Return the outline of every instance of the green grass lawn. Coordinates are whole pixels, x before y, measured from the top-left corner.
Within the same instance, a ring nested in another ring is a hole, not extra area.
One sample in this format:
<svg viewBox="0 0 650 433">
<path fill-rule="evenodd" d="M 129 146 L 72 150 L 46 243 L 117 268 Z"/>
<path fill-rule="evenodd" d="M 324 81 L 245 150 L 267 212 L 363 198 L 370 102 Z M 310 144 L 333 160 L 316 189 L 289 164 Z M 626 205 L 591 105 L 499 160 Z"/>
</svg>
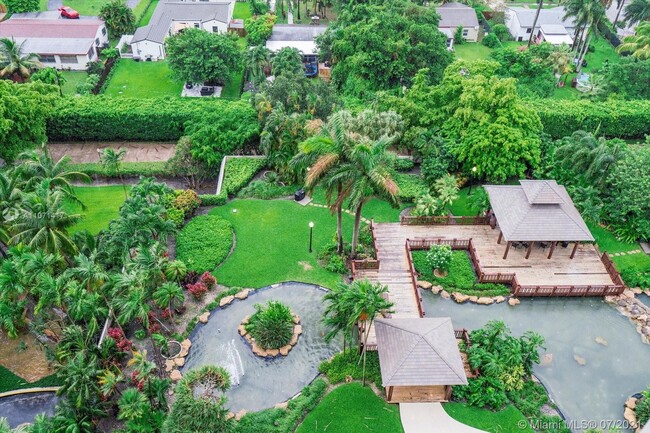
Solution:
<svg viewBox="0 0 650 433">
<path fill-rule="evenodd" d="M 639 243 L 628 243 L 619 241 L 611 231 L 594 223 L 587 222 L 588 227 L 595 239 L 601 252 L 606 252 L 611 256 L 615 253 L 626 252 L 640 249 Z M 640 271 L 650 271 L 650 256 L 642 253 L 611 257 L 619 272 L 628 269 L 632 269 Z"/>
<path fill-rule="evenodd" d="M 373 390 L 363 387 L 357 383 L 351 383 L 337 388 L 323 398 L 317 407 L 309 414 L 298 428 L 295 433 L 361 433 L 365 432 L 380 433 L 403 433 L 398 405 L 390 405 L 374 394 Z"/>
<path fill-rule="evenodd" d="M 134 10 L 134 13 L 136 17 L 136 22 L 138 27 L 147 26 L 158 4 L 159 0 L 153 0 L 149 3 L 147 3 L 147 0 L 142 0 Z"/>
<path fill-rule="evenodd" d="M 62 73 L 65 78 L 66 82 L 62 86 L 62 91 L 65 96 L 72 96 L 76 95 L 77 91 L 76 90 L 79 84 L 83 83 L 89 75 L 84 71 L 62 71 Z"/>
<path fill-rule="evenodd" d="M 404 203 L 395 208 L 387 201 L 379 198 L 372 198 L 366 203 L 362 209 L 362 216 L 368 219 L 374 219 L 375 222 L 399 222 L 400 212 L 406 207 L 413 205 L 410 203 Z M 322 204 L 326 204 L 325 190 L 322 188 L 316 188 L 312 195 L 314 203 Z"/>
<path fill-rule="evenodd" d="M 151 62 L 138 62 L 128 59 L 122 59 L 117 66 L 106 89 L 105 94 L 111 96 L 119 96 L 139 98 L 155 98 L 167 96 L 173 96 L 180 97 L 182 91 L 183 83 L 172 78 L 167 62 L 163 61 Z"/>
<path fill-rule="evenodd" d="M 485 46 L 478 42 L 475 43 L 467 42 L 459 45 L 457 44 L 454 45 L 454 51 L 457 58 L 470 61 L 475 60 L 487 60 L 489 57 L 492 49 Z"/>
<path fill-rule="evenodd" d="M 250 4 L 247 2 L 236 1 L 233 14 L 233 19 L 244 19 L 250 18 L 252 14 L 251 15 Z"/>
<path fill-rule="evenodd" d="M 64 4 L 78 11 L 80 15 L 85 15 L 96 16 L 99 14 L 101 7 L 105 4 L 110 2 L 110 0 L 65 0 Z M 44 0 L 44 2 L 40 4 L 42 10 L 47 10 L 47 0 Z"/>
<path fill-rule="evenodd" d="M 442 406 L 450 416 L 458 421 L 470 426 L 492 433 L 532 433 L 535 431 L 529 427 L 526 419 L 522 413 L 516 408 L 510 405 L 498 412 L 478 408 L 459 403 L 447 403 Z M 519 427 L 519 422 L 526 422 L 525 428 Z"/>
<path fill-rule="evenodd" d="M 459 191 L 458 198 L 452 203 L 451 207 L 451 211 L 453 215 L 458 216 L 476 216 L 477 213 L 471 209 L 470 202 L 470 198 L 480 189 L 483 187 L 479 185 L 474 185 L 471 189 L 471 196 L 469 187 L 463 188 Z"/>
<path fill-rule="evenodd" d="M 242 66 L 239 70 L 235 71 L 231 74 L 228 82 L 222 90 L 221 94 L 221 98 L 228 99 L 234 99 L 238 100 L 241 96 L 242 82 L 244 79 L 244 67 Z M 237 45 L 243 53 L 247 48 L 247 43 L 245 38 L 239 38 L 237 41 Z M 237 2 L 235 7 L 242 3 Z M 245 3 L 246 7 L 248 7 L 248 3 Z"/>
<path fill-rule="evenodd" d="M 84 230 L 88 230 L 91 234 L 96 235 L 101 230 L 107 228 L 110 221 L 117 218 L 119 208 L 124 200 L 124 191 L 122 186 L 104 186 L 102 187 L 75 187 L 74 190 L 80 200 L 87 208 L 85 211 L 73 204 L 69 204 L 66 209 L 70 212 L 79 213 L 83 215 L 83 219 L 70 229 L 71 233 Z"/>
<path fill-rule="evenodd" d="M 236 246 L 232 255 L 216 270 L 215 275 L 220 283 L 228 286 L 261 287 L 278 282 L 293 280 L 331 287 L 341 279 L 339 275 L 328 271 L 318 265 L 316 256 L 318 251 L 327 244 L 333 241 L 336 229 L 336 219 L 326 209 L 309 206 L 303 207 L 291 200 L 272 200 L 236 199 L 226 205 L 213 209 L 209 214 L 222 216 L 233 224 L 236 237 Z M 344 229 L 349 241 L 353 222 L 352 216 L 344 215 Z M 309 222 L 314 222 L 313 241 L 313 253 L 309 253 Z"/>
<path fill-rule="evenodd" d="M 16 390 L 41 387 L 48 387 L 59 386 L 60 382 L 55 373 L 51 375 L 34 382 L 28 382 L 5 367 L 0 365 L 0 393 Z"/>
</svg>

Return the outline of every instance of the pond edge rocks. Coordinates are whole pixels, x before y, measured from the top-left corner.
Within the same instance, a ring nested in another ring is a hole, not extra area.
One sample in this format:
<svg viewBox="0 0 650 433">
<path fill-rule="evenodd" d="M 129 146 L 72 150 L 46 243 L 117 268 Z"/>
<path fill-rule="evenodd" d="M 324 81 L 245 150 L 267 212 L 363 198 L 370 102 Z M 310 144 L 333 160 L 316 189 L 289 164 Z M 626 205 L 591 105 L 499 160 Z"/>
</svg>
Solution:
<svg viewBox="0 0 650 433">
<path fill-rule="evenodd" d="M 256 344 L 255 340 L 246 329 L 246 326 L 249 322 L 251 316 L 246 316 L 242 321 L 238 327 L 238 334 L 250 345 L 252 350 L 255 355 L 264 358 L 274 358 L 278 356 L 287 356 L 289 353 L 298 342 L 299 337 L 302 333 L 301 317 L 292 313 L 292 316 L 294 325 L 293 330 L 293 334 L 288 344 L 279 348 L 271 349 L 265 349 Z"/>
<path fill-rule="evenodd" d="M 619 296 L 608 296 L 604 298 L 606 302 L 611 304 L 622 314 L 629 318 L 634 324 L 644 343 L 650 344 L 650 308 L 634 297 L 642 291 L 638 288 L 627 288 Z"/>
<path fill-rule="evenodd" d="M 459 304 L 469 302 L 481 305 L 490 305 L 496 303 L 502 303 L 507 301 L 510 306 L 514 306 L 520 303 L 519 299 L 512 297 L 501 296 L 483 297 L 467 295 L 459 292 L 450 292 L 444 289 L 442 286 L 436 285 L 424 280 L 418 280 L 417 283 L 418 288 L 425 290 L 431 290 L 432 293 L 440 296 L 445 299 L 452 299 Z"/>
<path fill-rule="evenodd" d="M 631 396 L 625 401 L 624 408 L 624 418 L 629 424 L 629 428 L 634 430 L 636 433 L 640 433 L 642 429 L 637 420 L 636 414 L 635 410 L 637 402 L 641 397 L 640 392 Z"/>
</svg>

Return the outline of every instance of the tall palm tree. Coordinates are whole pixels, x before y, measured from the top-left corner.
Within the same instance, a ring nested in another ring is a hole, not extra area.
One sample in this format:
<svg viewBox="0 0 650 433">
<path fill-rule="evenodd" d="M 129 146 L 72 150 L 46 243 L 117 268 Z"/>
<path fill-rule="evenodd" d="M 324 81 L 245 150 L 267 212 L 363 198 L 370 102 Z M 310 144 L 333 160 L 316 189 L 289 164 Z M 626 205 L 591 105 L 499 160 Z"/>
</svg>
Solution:
<svg viewBox="0 0 650 433">
<path fill-rule="evenodd" d="M 457 178 L 452 175 L 448 174 L 435 181 L 434 188 L 438 195 L 438 200 L 440 205 L 444 211 L 448 211 L 453 203 L 458 197 L 459 186 Z"/>
<path fill-rule="evenodd" d="M 253 79 L 254 84 L 258 84 L 264 81 L 266 77 L 265 70 L 269 63 L 271 56 L 270 50 L 263 45 L 259 45 L 248 50 L 245 54 L 245 64 Z"/>
<path fill-rule="evenodd" d="M 166 282 L 161 285 L 153 294 L 153 298 L 160 308 L 168 308 L 170 315 L 173 318 L 174 302 L 178 302 L 182 304 L 184 300 L 183 292 L 180 286 L 176 283 Z"/>
<path fill-rule="evenodd" d="M 80 254 L 74 257 L 74 266 L 66 270 L 66 275 L 79 281 L 84 286 L 87 291 L 91 292 L 96 291 L 103 286 L 109 277 L 108 274 L 104 268 L 97 260 L 97 254 L 95 250 L 88 256 Z"/>
<path fill-rule="evenodd" d="M 343 351 L 346 351 L 347 342 L 352 341 L 353 329 L 353 325 L 355 320 L 353 306 L 349 301 L 348 297 L 344 296 L 348 290 L 348 286 L 342 282 L 338 282 L 323 298 L 323 302 L 327 303 L 322 320 L 328 331 L 324 337 L 326 342 L 330 342 L 340 334 L 343 334 Z"/>
<path fill-rule="evenodd" d="M 23 82 L 29 78 L 33 70 L 43 66 L 38 60 L 38 55 L 33 53 L 24 53 L 22 49 L 23 43 L 17 44 L 14 39 L 4 38 L 0 38 L 0 78 L 7 78 L 17 82 Z"/>
<path fill-rule="evenodd" d="M 100 156 L 100 163 L 107 171 L 110 176 L 118 175 L 123 187 L 125 199 L 128 197 L 127 190 L 121 171 L 121 164 L 124 159 L 126 155 L 126 149 L 121 149 L 117 151 L 109 147 L 107 147 L 101 151 Z"/>
<path fill-rule="evenodd" d="M 114 307 L 117 312 L 118 321 L 122 324 L 126 324 L 136 319 L 140 320 L 145 327 L 148 328 L 149 322 L 148 314 L 151 309 L 148 302 L 149 298 L 146 290 L 141 281 L 137 281 L 137 285 L 129 287 L 125 287 L 123 291 L 112 300 Z"/>
<path fill-rule="evenodd" d="M 527 45 L 529 48 L 535 35 L 535 31 L 540 13 L 543 7 L 543 0 L 538 0 L 538 5 L 534 19 L 531 31 Z"/>
<path fill-rule="evenodd" d="M 565 6 L 565 14 L 564 19 L 573 17 L 578 27 L 582 26 L 582 32 L 587 31 L 587 35 L 582 45 L 578 44 L 577 48 L 579 53 L 576 69 L 579 72 L 586 54 L 594 32 L 599 22 L 605 15 L 606 11 L 605 4 L 600 0 L 569 0 Z"/>
<path fill-rule="evenodd" d="M 637 23 L 641 23 L 645 21 L 650 21 L 650 0 L 632 0 L 625 8 L 625 12 L 624 17 L 629 26 Z"/>
<path fill-rule="evenodd" d="M 80 409 L 87 405 L 92 405 L 98 400 L 99 392 L 99 387 L 97 381 L 97 377 L 100 373 L 97 359 L 95 355 L 87 355 L 81 352 L 77 354 L 65 364 L 58 367 L 58 375 L 62 382 L 57 394 L 64 396 L 75 408 Z"/>
<path fill-rule="evenodd" d="M 620 53 L 630 53 L 634 57 L 641 60 L 650 59 L 650 22 L 643 22 L 636 27 L 636 34 L 633 36 L 628 36 L 624 39 L 622 44 L 617 47 L 617 51 Z"/>
</svg>

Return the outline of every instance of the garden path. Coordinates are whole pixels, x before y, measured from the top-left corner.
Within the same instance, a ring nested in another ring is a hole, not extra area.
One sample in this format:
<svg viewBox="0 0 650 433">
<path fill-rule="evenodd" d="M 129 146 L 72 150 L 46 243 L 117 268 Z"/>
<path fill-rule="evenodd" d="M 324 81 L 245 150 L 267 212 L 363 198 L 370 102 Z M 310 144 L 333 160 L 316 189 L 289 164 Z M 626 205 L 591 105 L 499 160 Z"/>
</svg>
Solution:
<svg viewBox="0 0 650 433">
<path fill-rule="evenodd" d="M 484 431 L 468 426 L 457 421 L 448 415 L 440 403 L 400 403 L 400 416 L 405 433 L 485 433 Z"/>
<path fill-rule="evenodd" d="M 176 146 L 174 143 L 148 142 L 80 142 L 76 143 L 52 143 L 48 144 L 48 149 L 54 161 L 64 156 L 70 157 L 72 163 L 94 163 L 99 162 L 99 155 L 97 150 L 109 147 L 115 149 L 123 149 L 127 151 L 123 162 L 163 162 L 168 160 L 174 155 Z"/>
</svg>

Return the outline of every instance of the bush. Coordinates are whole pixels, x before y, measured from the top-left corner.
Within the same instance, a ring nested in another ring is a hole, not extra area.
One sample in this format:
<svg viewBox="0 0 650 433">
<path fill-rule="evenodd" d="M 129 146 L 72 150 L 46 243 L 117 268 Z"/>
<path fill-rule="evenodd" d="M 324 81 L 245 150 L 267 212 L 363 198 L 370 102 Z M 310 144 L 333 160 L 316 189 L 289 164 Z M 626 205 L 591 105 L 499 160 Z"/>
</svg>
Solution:
<svg viewBox="0 0 650 433">
<path fill-rule="evenodd" d="M 227 158 L 225 166 L 225 172 L 222 187 L 222 191 L 226 191 L 230 195 L 234 195 L 245 186 L 246 186 L 255 175 L 258 172 L 265 166 L 266 162 L 265 158 L 253 158 L 239 157 L 237 158 Z"/>
<path fill-rule="evenodd" d="M 215 269 L 229 254 L 233 242 L 232 225 L 226 220 L 217 216 L 211 215 L 204 215 L 192 219 L 180 232 L 177 237 L 176 254 L 176 258 L 185 262 L 189 270 L 193 270 L 198 272 L 202 272 Z"/>
<path fill-rule="evenodd" d="M 227 201 L 227 194 L 224 190 L 219 194 L 203 194 L 198 196 L 201 201 L 201 206 L 219 206 L 224 205 Z"/>
<path fill-rule="evenodd" d="M 452 251 L 450 245 L 431 245 L 431 246 L 427 254 L 427 260 L 429 264 L 433 269 L 437 269 L 441 271 L 447 271 L 451 263 L 452 255 Z"/>
<path fill-rule="evenodd" d="M 621 271 L 621 276 L 623 280 L 628 287 L 638 287 L 642 289 L 650 289 L 650 272 L 645 272 L 637 271 L 633 269 L 625 269 Z"/>
<path fill-rule="evenodd" d="M 494 48 L 500 46 L 501 44 L 498 37 L 493 33 L 489 33 L 489 34 L 485 36 L 482 40 L 482 44 L 490 48 Z"/>
<path fill-rule="evenodd" d="M 136 177 L 143 176 L 147 177 L 156 176 L 171 176 L 172 174 L 167 170 L 164 162 L 121 162 L 119 173 L 113 170 L 108 169 L 100 163 L 88 163 L 70 164 L 70 171 L 79 171 L 91 176 L 98 176 L 110 178 L 118 178 L 120 175 L 124 177 Z"/>
<path fill-rule="evenodd" d="M 208 290 L 208 288 L 206 284 L 202 282 L 198 282 L 193 284 L 189 284 L 186 286 L 191 295 L 197 300 L 201 300 L 204 297 Z"/>
<path fill-rule="evenodd" d="M 240 190 L 236 197 L 242 198 L 273 199 L 292 195 L 300 187 L 293 185 L 281 185 L 272 183 L 262 180 L 258 180 L 252 182 L 247 186 Z"/>
<path fill-rule="evenodd" d="M 196 210 L 200 205 L 201 201 L 199 197 L 195 191 L 190 189 L 185 190 L 176 190 L 174 193 L 175 197 L 172 201 L 171 204 L 173 208 L 183 211 L 185 217 L 193 215 Z"/>
<path fill-rule="evenodd" d="M 409 158 L 396 158 L 395 161 L 394 166 L 395 170 L 402 172 L 407 172 L 413 169 L 414 165 L 413 159 Z"/>
<path fill-rule="evenodd" d="M 328 271 L 340 274 L 346 274 L 348 270 L 343 257 L 336 254 L 332 254 L 329 258 L 327 265 L 325 267 Z"/>
<path fill-rule="evenodd" d="M 322 374 L 326 375 L 329 381 L 334 384 L 345 382 L 348 376 L 354 379 L 358 380 L 362 379 L 362 366 L 359 362 L 359 353 L 355 350 L 349 350 L 337 354 L 329 360 L 325 361 L 319 366 L 319 370 Z M 374 351 L 370 351 L 365 355 L 367 356 L 366 365 L 366 378 L 369 382 L 373 382 L 379 389 L 383 389 L 379 361 L 378 352 Z"/>
<path fill-rule="evenodd" d="M 511 39 L 511 35 L 508 28 L 505 24 L 497 24 L 492 27 L 492 33 L 497 37 L 499 41 L 504 42 L 502 41 L 507 41 Z"/>
<path fill-rule="evenodd" d="M 642 393 L 643 396 L 637 400 L 635 411 L 636 416 L 639 423 L 643 428 L 650 419 L 650 386 L 647 390 Z"/>
<path fill-rule="evenodd" d="M 277 301 L 269 301 L 266 306 L 258 304 L 255 305 L 256 311 L 250 318 L 249 323 L 245 325 L 246 330 L 251 334 L 257 344 L 264 349 L 278 349 L 289 344 L 293 336 L 294 326 L 293 317 L 289 307 Z"/>
<path fill-rule="evenodd" d="M 3 2 L 7 7 L 8 11 L 12 13 L 21 13 L 39 11 L 39 0 L 6 0 Z"/>
<path fill-rule="evenodd" d="M 88 95 L 92 93 L 98 85 L 101 77 L 97 74 L 91 74 L 87 76 L 85 81 L 78 84 L 76 90 L 77 93 L 81 95 Z"/>
<path fill-rule="evenodd" d="M 249 45 L 257 45 L 264 44 L 271 35 L 276 18 L 276 14 L 264 14 L 266 15 L 253 16 L 245 21 L 245 27 L 247 34 L 247 38 Z"/>
<path fill-rule="evenodd" d="M 398 196 L 401 201 L 408 202 L 413 202 L 418 197 L 428 192 L 429 189 L 424 180 L 420 176 L 405 174 L 397 174 L 395 178 L 399 188 Z"/>
</svg>

